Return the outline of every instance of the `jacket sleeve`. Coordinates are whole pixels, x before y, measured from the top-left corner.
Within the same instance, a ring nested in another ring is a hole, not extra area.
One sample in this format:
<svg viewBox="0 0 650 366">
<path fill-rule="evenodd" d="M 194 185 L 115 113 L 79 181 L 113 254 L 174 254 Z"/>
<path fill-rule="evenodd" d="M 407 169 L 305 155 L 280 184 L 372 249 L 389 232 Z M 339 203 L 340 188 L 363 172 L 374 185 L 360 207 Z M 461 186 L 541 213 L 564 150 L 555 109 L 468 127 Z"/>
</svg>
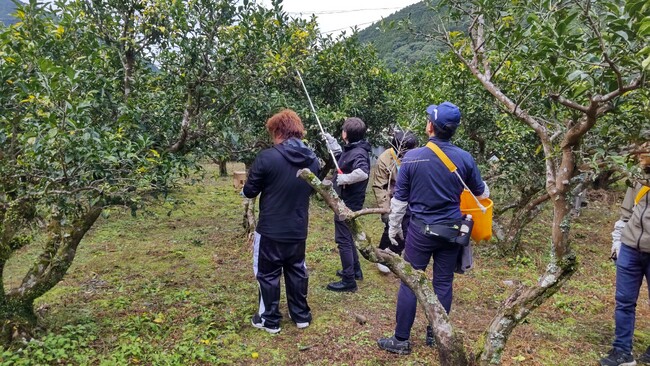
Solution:
<svg viewBox="0 0 650 366">
<path fill-rule="evenodd" d="M 397 177 L 396 183 L 395 190 L 393 194 L 393 198 L 404 202 L 408 202 L 410 193 L 410 166 L 414 165 L 416 164 L 404 164 L 404 160 L 407 158 L 402 159 L 402 164 Z"/>
<path fill-rule="evenodd" d="M 624 222 L 628 222 L 632 215 L 633 210 L 634 206 L 634 200 L 639 187 L 638 185 L 633 188 L 632 187 L 628 188 L 622 204 L 621 203 L 620 216 L 620 220 Z"/>
<path fill-rule="evenodd" d="M 358 153 L 355 157 L 353 161 L 353 165 L 351 171 L 358 169 L 362 170 L 367 175 L 371 174 L 370 173 L 370 161 L 367 151 L 363 150 L 362 152 Z"/>
<path fill-rule="evenodd" d="M 481 177 L 478 167 L 473 158 L 470 155 L 469 158 L 467 168 L 467 177 L 465 177 L 465 182 L 468 187 L 475 196 L 480 196 L 484 193 L 486 186 Z"/>
<path fill-rule="evenodd" d="M 260 153 L 256 158 L 253 163 L 249 170 L 247 179 L 245 184 L 243 188 L 243 193 L 245 197 L 249 198 L 253 198 L 260 194 L 264 187 L 264 179 L 265 175 L 264 168 L 265 164 L 263 162 L 263 154 Z"/>
<path fill-rule="evenodd" d="M 377 206 L 381 208 L 390 208 L 389 189 L 391 171 L 389 166 L 387 166 L 387 162 L 383 153 L 378 160 L 372 175 L 372 188 L 377 202 Z"/>
</svg>

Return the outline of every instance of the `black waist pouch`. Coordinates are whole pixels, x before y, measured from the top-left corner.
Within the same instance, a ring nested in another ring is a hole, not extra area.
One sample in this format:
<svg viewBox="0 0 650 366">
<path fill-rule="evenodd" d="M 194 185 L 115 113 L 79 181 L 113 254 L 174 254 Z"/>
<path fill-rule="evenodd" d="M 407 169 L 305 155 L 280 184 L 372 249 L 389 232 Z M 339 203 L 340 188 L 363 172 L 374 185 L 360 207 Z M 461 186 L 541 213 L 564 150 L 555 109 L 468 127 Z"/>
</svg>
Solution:
<svg viewBox="0 0 650 366">
<path fill-rule="evenodd" d="M 446 241 L 455 243 L 456 239 L 459 235 L 460 225 L 461 221 L 456 221 L 446 222 L 435 224 L 426 224 L 415 218 L 412 218 L 409 225 L 414 225 L 414 227 L 418 229 L 418 231 L 426 236 L 439 238 Z"/>
</svg>

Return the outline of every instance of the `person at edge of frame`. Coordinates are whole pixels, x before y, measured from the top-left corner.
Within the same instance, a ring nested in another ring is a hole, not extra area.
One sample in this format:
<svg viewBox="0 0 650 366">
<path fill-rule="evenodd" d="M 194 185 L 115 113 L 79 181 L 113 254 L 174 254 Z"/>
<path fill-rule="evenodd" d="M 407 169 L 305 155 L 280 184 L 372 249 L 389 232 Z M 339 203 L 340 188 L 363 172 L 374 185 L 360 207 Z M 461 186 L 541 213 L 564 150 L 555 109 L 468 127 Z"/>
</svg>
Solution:
<svg viewBox="0 0 650 366">
<path fill-rule="evenodd" d="M 247 180 L 241 193 L 248 199 L 261 195 L 259 202 L 259 220 L 254 234 L 253 257 L 253 267 L 259 290 L 259 311 L 250 319 L 253 326 L 273 334 L 281 331 L 280 324 L 282 316 L 279 309 L 280 293 L 280 276 L 284 274 L 287 303 L 290 317 L 299 329 L 308 327 L 313 318 L 307 301 L 308 287 L 308 275 L 305 263 L 306 240 L 308 233 L 308 216 L 310 196 L 313 190 L 309 184 L 297 176 L 297 171 L 306 167 L 317 175 L 319 171 L 319 162 L 314 152 L 301 141 L 305 133 L 304 127 L 298 115 L 290 109 L 285 109 L 272 116 L 266 123 L 266 128 L 273 142 L 273 146 L 260 152 L 256 157 L 249 171 Z"/>
<path fill-rule="evenodd" d="M 415 269 L 424 271 L 433 256 L 433 289 L 445 311 L 450 312 L 452 301 L 452 287 L 460 246 L 454 242 L 462 216 L 460 209 L 460 197 L 465 185 L 449 170 L 431 148 L 426 146 L 409 151 L 402 160 L 402 165 L 398 175 L 397 184 L 391 203 L 391 212 L 389 216 L 389 238 L 396 244 L 396 238 L 402 234 L 401 221 L 408 207 L 412 214 L 405 242 L 404 259 Z M 430 142 L 438 146 L 456 166 L 460 177 L 475 196 L 480 199 L 489 198 L 489 189 L 482 179 L 476 163 L 469 153 L 461 149 L 450 142 L 461 120 L 460 108 L 449 102 L 444 102 L 438 105 L 430 105 L 426 110 L 428 117 L 426 129 Z M 417 301 L 414 292 L 401 282 L 397 298 L 396 323 L 394 336 L 377 340 L 379 348 L 398 354 L 407 354 L 411 353 L 410 333 L 416 315 Z M 436 231 L 446 233 L 439 236 Z"/>
<path fill-rule="evenodd" d="M 628 188 L 621 207 L 621 217 L 615 224 L 612 239 L 611 257 L 616 263 L 616 281 L 614 318 L 615 322 L 615 334 L 611 350 L 600 361 L 600 366 L 635 366 L 638 362 L 645 365 L 650 365 L 650 345 L 635 361 L 632 351 L 637 302 L 644 276 L 650 292 L 650 129 L 641 133 L 643 141 L 636 152 L 641 168 L 641 176 L 636 181 L 633 186 Z"/>
</svg>

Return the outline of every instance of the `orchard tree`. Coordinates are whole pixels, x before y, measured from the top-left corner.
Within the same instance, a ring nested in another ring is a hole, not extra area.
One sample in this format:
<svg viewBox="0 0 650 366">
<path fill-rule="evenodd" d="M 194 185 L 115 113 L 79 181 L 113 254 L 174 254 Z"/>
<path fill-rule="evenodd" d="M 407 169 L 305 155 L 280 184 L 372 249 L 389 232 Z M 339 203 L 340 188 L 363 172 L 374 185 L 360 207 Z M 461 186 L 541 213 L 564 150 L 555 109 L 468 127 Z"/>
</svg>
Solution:
<svg viewBox="0 0 650 366">
<path fill-rule="evenodd" d="M 532 311 L 560 289 L 576 270 L 577 262 L 568 240 L 571 220 L 570 209 L 582 138 L 606 115 L 617 111 L 626 100 L 648 85 L 646 75 L 650 57 L 650 49 L 645 41 L 650 33 L 650 5 L 645 1 L 541 1 L 536 3 L 486 0 L 462 1 L 441 1 L 450 16 L 434 26 L 428 37 L 447 46 L 506 112 L 510 114 L 534 132 L 544 155 L 544 176 L 545 188 L 553 206 L 550 262 L 535 286 L 520 285 L 503 303 L 479 343 L 475 352 L 469 355 L 441 311 L 427 312 L 430 323 L 444 326 L 435 328 L 441 359 L 445 365 L 500 364 L 502 352 L 511 333 Z M 420 299 L 425 307 L 442 308 L 434 297 Z M 455 22 L 466 25 L 466 31 L 447 31 Z"/>
<path fill-rule="evenodd" d="M 72 263 L 79 243 L 107 206 L 118 205 L 128 207 L 135 213 L 150 196 L 167 194 L 195 165 L 195 159 L 211 149 L 209 137 L 219 132 L 233 114 L 233 107 L 240 97 L 263 84 L 265 75 L 272 75 L 275 57 L 270 48 L 287 39 L 276 35 L 287 27 L 277 9 L 265 9 L 252 4 L 238 5 L 233 1 L 158 2 L 154 1 L 58 2 L 54 8 L 33 2 L 17 9 L 20 22 L 0 30 L 0 103 L 4 112 L 0 117 L 0 277 L 5 264 L 18 249 L 44 241 L 43 249 L 17 288 L 0 289 L 0 344 L 29 337 L 37 323 L 32 304 L 61 280 Z"/>
<path fill-rule="evenodd" d="M 393 98 L 400 107 L 397 111 L 400 128 L 414 131 L 424 142 L 424 127 L 426 119 L 423 110 L 426 105 L 448 100 L 460 106 L 463 114 L 463 121 L 454 138 L 454 143 L 471 153 L 481 168 L 483 178 L 492 189 L 492 198 L 495 202 L 494 235 L 499 250 L 505 252 L 517 249 L 523 229 L 532 221 L 541 204 L 549 199 L 538 176 L 544 171 L 543 155 L 538 148 L 539 144 L 534 132 L 513 120 L 512 116 L 499 109 L 497 103 L 476 79 L 467 72 L 466 66 L 459 61 L 453 53 L 441 53 L 434 61 L 418 64 L 398 72 L 400 88 L 396 91 Z"/>
<path fill-rule="evenodd" d="M 0 289 L 0 340 L 3 344 L 15 339 L 29 337 L 36 320 L 33 308 L 34 300 L 46 293 L 61 280 L 72 263 L 79 243 L 107 205 L 123 205 L 137 210 L 142 196 L 151 192 L 166 192 L 173 184 L 173 177 L 184 171 L 185 162 L 171 155 L 162 156 L 148 134 L 132 120 L 118 117 L 124 105 L 122 82 L 118 75 L 119 59 L 113 49 L 88 30 L 88 20 L 79 7 L 60 7 L 55 11 L 49 11 L 33 1 L 28 5 L 19 7 L 17 11 L 20 22 L 0 30 L 0 102 L 4 111 L 0 118 L 0 281 L 3 268 L 16 250 L 34 243 L 39 233 L 45 233 L 43 248 L 17 288 Z"/>
<path fill-rule="evenodd" d="M 302 50 L 287 46 L 274 52 L 276 58 L 283 61 L 273 64 L 274 73 L 270 74 L 262 86 L 241 97 L 236 104 L 236 116 L 230 129 L 223 129 L 223 134 L 232 139 L 229 151 L 231 159 L 247 163 L 252 161 L 255 149 L 271 143 L 264 134 L 260 134 L 267 119 L 281 108 L 291 108 L 300 115 L 307 131 L 306 139 L 328 165 L 323 171 L 325 175 L 333 164 L 324 144 L 317 122 L 296 72 L 300 71 L 324 129 L 340 140 L 341 127 L 346 117 L 358 116 L 368 125 L 368 138 L 374 143 L 385 145 L 385 129 L 396 121 L 400 107 L 393 98 L 399 86 L 399 80 L 385 66 L 370 46 L 363 45 L 353 38 L 322 36 L 317 35 L 314 21 L 306 24 L 306 28 L 289 31 L 290 45 L 303 41 L 306 47 Z"/>
</svg>

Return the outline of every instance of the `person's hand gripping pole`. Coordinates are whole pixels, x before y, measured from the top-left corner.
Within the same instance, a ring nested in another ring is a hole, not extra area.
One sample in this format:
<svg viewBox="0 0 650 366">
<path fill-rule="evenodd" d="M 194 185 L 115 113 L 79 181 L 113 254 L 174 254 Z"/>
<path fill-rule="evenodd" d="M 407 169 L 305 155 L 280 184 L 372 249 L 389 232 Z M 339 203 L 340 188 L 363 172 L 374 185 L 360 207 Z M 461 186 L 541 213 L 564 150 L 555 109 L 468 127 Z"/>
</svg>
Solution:
<svg viewBox="0 0 650 366">
<path fill-rule="evenodd" d="M 296 73 L 302 85 L 304 91 L 307 97 L 309 104 L 314 115 L 320 128 L 322 137 L 326 144 L 328 150 L 332 158 L 338 173 L 339 174 L 343 174 L 342 170 L 339 168 L 336 157 L 330 145 L 331 144 L 327 137 L 328 135 L 324 130 L 322 125 L 317 114 L 307 89 L 300 72 L 296 68 Z"/>
</svg>

